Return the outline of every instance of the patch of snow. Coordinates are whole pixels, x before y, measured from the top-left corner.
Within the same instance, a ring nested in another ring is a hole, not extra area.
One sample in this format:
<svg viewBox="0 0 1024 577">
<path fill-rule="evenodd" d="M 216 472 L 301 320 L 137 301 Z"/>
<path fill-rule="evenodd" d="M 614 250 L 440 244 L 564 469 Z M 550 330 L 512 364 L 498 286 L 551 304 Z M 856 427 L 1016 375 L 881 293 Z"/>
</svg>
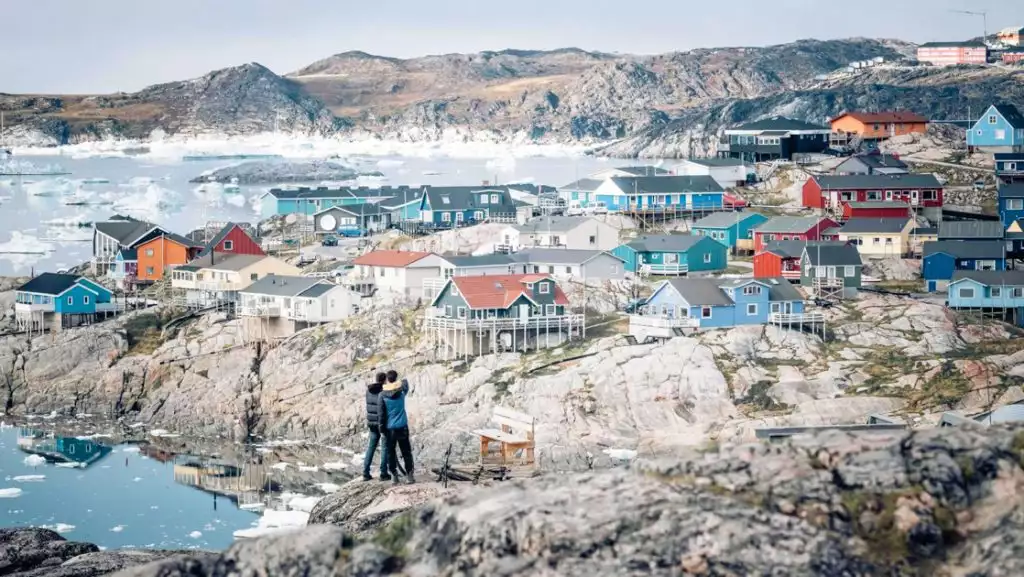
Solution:
<svg viewBox="0 0 1024 577">
<path fill-rule="evenodd" d="M 318 496 L 307 496 L 303 494 L 286 492 L 281 495 L 281 500 L 287 508 L 308 513 L 311 512 L 314 507 L 322 498 Z"/>
<path fill-rule="evenodd" d="M 336 461 L 334 462 L 323 463 L 322 467 L 324 470 L 333 471 L 343 470 L 349 465 L 340 461 Z"/>
<path fill-rule="evenodd" d="M 289 465 L 289 464 L 284 462 L 280 462 L 272 466 L 271 468 L 275 470 L 279 470 L 283 471 L 287 469 Z"/>
<path fill-rule="evenodd" d="M 38 455 L 30 455 L 24 458 L 23 462 L 26 466 L 33 467 L 37 467 L 45 464 L 47 460 L 43 457 Z"/>
<path fill-rule="evenodd" d="M 156 429 L 152 431 L 151 430 L 150 435 L 154 437 L 167 438 L 176 438 L 182 436 L 176 433 L 172 433 L 164 429 Z"/>
<path fill-rule="evenodd" d="M 261 503 L 248 503 L 239 505 L 239 509 L 247 511 L 261 511 L 265 508 L 265 504 Z"/>
<path fill-rule="evenodd" d="M 637 451 L 628 449 L 605 449 L 603 452 L 614 460 L 629 461 L 635 459 L 637 455 Z"/>
<path fill-rule="evenodd" d="M 21 476 L 16 476 L 11 479 L 16 482 L 40 482 L 46 479 L 46 475 L 19 475 Z"/>
<path fill-rule="evenodd" d="M 14 498 L 18 497 L 23 493 L 22 489 L 18 488 L 5 488 L 0 490 L 0 498 Z"/>
<path fill-rule="evenodd" d="M 298 467 L 300 472 L 318 472 L 319 468 L 315 466 L 309 466 L 301 465 Z"/>
<path fill-rule="evenodd" d="M 315 484 L 315 486 L 323 492 L 327 494 L 331 494 L 337 492 L 341 489 L 340 485 L 333 483 L 325 482 Z"/>
<path fill-rule="evenodd" d="M 309 516 L 308 512 L 296 511 L 266 510 L 253 528 L 234 531 L 233 536 L 238 539 L 255 538 L 301 528 L 307 524 Z"/>
<path fill-rule="evenodd" d="M 126 447 L 122 449 L 121 448 L 121 452 L 126 453 L 139 453 L 140 451 L 140 447 L 136 446 L 129 446 L 131 447 Z"/>
<path fill-rule="evenodd" d="M 72 532 L 77 526 L 69 524 L 63 523 L 57 523 L 53 525 L 43 525 L 39 527 L 39 528 L 52 530 L 60 534 L 64 534 Z"/>
</svg>

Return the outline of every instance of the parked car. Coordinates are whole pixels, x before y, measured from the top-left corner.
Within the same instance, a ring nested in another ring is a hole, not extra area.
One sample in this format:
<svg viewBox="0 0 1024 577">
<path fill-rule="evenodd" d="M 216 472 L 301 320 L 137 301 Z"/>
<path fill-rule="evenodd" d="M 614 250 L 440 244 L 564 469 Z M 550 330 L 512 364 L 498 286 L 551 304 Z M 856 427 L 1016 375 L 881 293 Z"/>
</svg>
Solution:
<svg viewBox="0 0 1024 577">
<path fill-rule="evenodd" d="M 602 201 L 598 201 L 590 205 L 585 209 L 585 213 L 590 214 L 597 215 L 608 214 L 608 209 L 606 203 Z"/>
<path fill-rule="evenodd" d="M 361 237 L 366 236 L 367 232 L 363 229 L 356 227 L 345 227 L 343 228 L 338 228 L 336 232 L 339 235 L 348 238 L 357 238 Z"/>
<path fill-rule="evenodd" d="M 334 247 L 338 246 L 338 241 L 337 237 L 332 236 L 328 236 L 323 239 L 321 244 L 325 247 Z"/>
<path fill-rule="evenodd" d="M 581 216 L 585 214 L 585 209 L 579 201 L 572 201 L 569 205 L 565 212 L 566 216 Z"/>
</svg>

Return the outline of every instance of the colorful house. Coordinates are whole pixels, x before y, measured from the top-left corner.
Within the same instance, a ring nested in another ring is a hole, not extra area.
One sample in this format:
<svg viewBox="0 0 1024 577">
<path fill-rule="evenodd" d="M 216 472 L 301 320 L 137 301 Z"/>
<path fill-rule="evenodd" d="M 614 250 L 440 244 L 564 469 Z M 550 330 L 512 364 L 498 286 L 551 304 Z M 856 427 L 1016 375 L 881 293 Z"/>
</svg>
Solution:
<svg viewBox="0 0 1024 577">
<path fill-rule="evenodd" d="M 1008 260 L 1024 260 L 1024 219 L 1020 219 L 1011 223 L 1007 228 L 1004 234 L 1004 238 Z"/>
<path fill-rule="evenodd" d="M 901 218 L 854 218 L 847 221 L 839 231 L 839 240 L 853 245 L 862 256 L 883 257 L 902 257 L 910 252 L 910 244 L 909 239 L 910 231 L 915 228 L 915 222 L 905 216 Z"/>
<path fill-rule="evenodd" d="M 768 221 L 768 217 L 761 214 L 749 212 L 718 212 L 697 220 L 693 227 L 694 234 L 708 237 L 720 242 L 732 249 L 754 251 L 753 229 Z"/>
<path fill-rule="evenodd" d="M 408 189 L 389 199 L 382 200 L 377 204 L 390 213 L 389 218 L 392 223 L 417 222 L 421 220 L 420 215 L 420 209 L 423 194 L 422 189 L 418 190 Z"/>
<path fill-rule="evenodd" d="M 482 186 L 478 187 L 460 186 L 450 187 L 429 187 L 425 189 L 419 208 L 421 222 L 431 227 L 448 228 L 488 221 L 495 222 L 516 222 L 517 207 L 512 196 L 506 188 Z"/>
<path fill-rule="evenodd" d="M 640 340 L 670 338 L 683 335 L 688 329 L 724 328 L 771 323 L 802 324 L 806 322 L 821 322 L 824 318 L 819 314 L 806 316 L 804 308 L 804 296 L 786 279 L 780 277 L 761 279 L 742 278 L 738 279 L 683 278 L 663 281 L 646 301 L 639 314 L 630 315 L 630 334 Z"/>
<path fill-rule="evenodd" d="M 831 128 L 833 132 L 840 132 L 856 135 L 865 141 L 877 141 L 909 134 L 922 134 L 927 131 L 928 119 L 915 113 L 902 111 L 892 111 L 890 112 L 846 112 L 831 120 Z"/>
<path fill-rule="evenodd" d="M 37 331 L 48 328 L 59 329 L 90 323 L 108 314 L 116 312 L 116 307 L 112 302 L 112 292 L 94 281 L 77 275 L 43 273 L 15 289 L 15 317 L 17 326 L 23 330 Z"/>
<path fill-rule="evenodd" d="M 862 218 L 909 218 L 910 214 L 910 207 L 906 202 L 892 201 L 866 201 L 864 202 L 849 202 L 843 204 L 843 220 Z"/>
<path fill-rule="evenodd" d="M 826 231 L 839 228 L 838 222 L 824 217 L 797 217 L 785 216 L 783 217 L 775 217 L 753 229 L 754 245 L 755 251 L 762 251 L 769 242 L 796 240 L 803 241 L 836 240 L 838 236 Z"/>
<path fill-rule="evenodd" d="M 970 241 L 945 240 L 923 244 L 922 276 L 928 292 L 944 291 L 957 271 L 1001 271 L 1006 269 L 1006 248 L 1003 240 L 976 240 Z"/>
<path fill-rule="evenodd" d="M 118 252 L 115 258 L 114 265 L 108 276 L 114 280 L 119 288 L 123 290 L 128 290 L 136 284 L 138 267 L 137 250 L 133 248 L 122 248 Z"/>
<path fill-rule="evenodd" d="M 238 301 L 238 292 L 258 280 L 272 275 L 285 276 L 297 276 L 302 273 L 298 268 L 274 257 L 255 255 L 212 252 L 202 255 L 185 265 L 177 267 L 170 271 L 171 285 L 188 307 L 203 308 L 214 306 L 231 306 Z"/>
<path fill-rule="evenodd" d="M 331 206 L 345 206 L 359 204 L 380 202 L 384 200 L 411 194 L 414 189 L 418 193 L 421 188 L 399 187 L 390 187 L 372 188 L 362 187 L 354 188 L 350 187 L 334 188 L 322 187 L 314 188 L 300 187 L 293 189 L 272 189 L 260 197 L 260 210 L 261 218 L 266 219 L 279 215 L 298 214 L 312 215 Z"/>
<path fill-rule="evenodd" d="M 957 271 L 948 286 L 947 304 L 950 309 L 965 311 L 974 311 L 1024 328 L 1024 271 Z"/>
<path fill-rule="evenodd" d="M 1024 152 L 1024 117 L 1013 104 L 997 104 L 989 107 L 967 132 L 967 144 L 970 150 L 979 149 L 991 152 Z"/>
<path fill-rule="evenodd" d="M 658 167 L 651 165 L 639 165 L 637 166 L 626 166 L 600 170 L 588 176 L 588 178 L 597 180 L 602 182 L 608 179 L 618 177 L 646 177 L 671 176 L 672 172 L 663 168 Z"/>
<path fill-rule="evenodd" d="M 861 287 L 863 263 L 860 254 L 855 247 L 849 244 L 819 244 L 805 246 L 801 259 L 801 284 L 820 297 L 832 295 L 847 297 L 855 296 Z"/>
<path fill-rule="evenodd" d="M 208 242 L 204 243 L 200 256 L 206 255 L 214 252 L 228 255 L 232 254 L 265 256 L 266 254 L 261 245 L 244 227 L 237 223 L 227 222 Z"/>
<path fill-rule="evenodd" d="M 1000 185 L 997 193 L 998 205 L 997 209 L 1004 229 L 1009 227 L 1013 223 L 1024 219 L 1024 181 L 1011 184 L 1004 184 Z"/>
<path fill-rule="evenodd" d="M 629 177 L 612 177 L 603 182 L 595 192 L 596 201 L 605 203 L 609 211 L 705 211 L 722 210 L 724 206 L 724 188 L 710 176 L 633 176 Z"/>
<path fill-rule="evenodd" d="M 718 146 L 717 155 L 721 157 L 742 159 L 751 162 L 759 162 L 775 160 L 790 160 L 796 155 L 802 154 L 819 153 L 828 148 L 831 129 L 828 127 L 783 117 L 775 116 L 724 130 L 724 140 Z"/>
<path fill-rule="evenodd" d="M 675 276 L 687 274 L 691 272 L 708 272 L 724 270 L 727 266 L 728 250 L 725 245 L 706 236 L 678 235 L 645 235 L 637 238 L 614 249 L 611 253 L 625 263 L 626 271 L 639 274 Z"/>
<path fill-rule="evenodd" d="M 580 334 L 583 327 L 583 315 L 571 314 L 567 297 L 554 279 L 544 274 L 518 275 L 458 276 L 448 279 L 431 303 L 424 320 L 424 327 L 431 342 L 441 350 L 444 357 L 478 355 L 500 350 L 509 351 L 524 350 L 560 346 L 568 339 Z"/>
<path fill-rule="evenodd" d="M 917 50 L 917 58 L 919 62 L 931 64 L 937 66 L 947 66 L 967 64 L 982 65 L 987 64 L 988 50 L 987 45 L 979 41 L 954 41 L 952 42 L 930 42 L 920 45 Z"/>
<path fill-rule="evenodd" d="M 380 204 L 367 204 L 331 207 L 314 214 L 314 234 L 335 234 L 345 230 L 354 230 L 361 233 L 380 232 L 386 230 L 391 224 L 392 211 Z"/>
<path fill-rule="evenodd" d="M 816 241 L 810 242 L 790 240 L 786 241 L 772 241 L 754 256 L 753 261 L 755 278 L 767 278 L 782 277 L 792 280 L 799 280 L 801 276 L 801 259 L 805 247 L 823 245 L 842 245 L 847 243 L 832 241 Z"/>
<path fill-rule="evenodd" d="M 137 282 L 144 283 L 151 283 L 162 279 L 167 270 L 186 264 L 197 256 L 202 249 L 200 245 L 185 237 L 171 233 L 165 233 L 137 245 Z"/>
<path fill-rule="evenodd" d="M 803 186 L 803 207 L 824 209 L 838 215 L 846 213 L 845 205 L 852 202 L 901 202 L 920 209 L 925 216 L 933 220 L 939 220 L 943 203 L 943 187 L 933 174 L 911 174 L 897 175 L 875 174 L 866 175 L 857 174 L 853 175 L 812 175 Z"/>
<path fill-rule="evenodd" d="M 597 191 L 605 181 L 605 179 L 587 178 L 583 178 L 568 184 L 558 187 L 558 193 L 560 198 L 564 200 L 570 205 L 575 202 L 579 203 L 581 207 L 586 207 L 597 200 L 596 195 Z"/>
<path fill-rule="evenodd" d="M 122 249 L 128 249 L 136 247 L 139 243 L 169 231 L 155 224 L 117 215 L 105 221 L 93 223 L 93 255 L 91 261 L 93 273 L 97 275 L 106 275 L 113 271 L 117 253 Z"/>
<path fill-rule="evenodd" d="M 998 181 L 1002 184 L 1024 183 L 1024 152 L 1014 152 L 1010 153 L 994 153 L 995 173 Z"/>
</svg>

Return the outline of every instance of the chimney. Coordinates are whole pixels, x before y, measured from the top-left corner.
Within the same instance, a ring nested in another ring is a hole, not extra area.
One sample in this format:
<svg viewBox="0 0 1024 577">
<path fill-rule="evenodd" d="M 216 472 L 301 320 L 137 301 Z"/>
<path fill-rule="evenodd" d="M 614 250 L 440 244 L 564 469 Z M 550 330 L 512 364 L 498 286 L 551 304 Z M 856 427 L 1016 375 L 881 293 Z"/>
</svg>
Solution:
<svg viewBox="0 0 1024 577">
<path fill-rule="evenodd" d="M 483 180 L 482 182 L 482 186 L 489 186 L 490 183 L 489 180 Z"/>
</svg>

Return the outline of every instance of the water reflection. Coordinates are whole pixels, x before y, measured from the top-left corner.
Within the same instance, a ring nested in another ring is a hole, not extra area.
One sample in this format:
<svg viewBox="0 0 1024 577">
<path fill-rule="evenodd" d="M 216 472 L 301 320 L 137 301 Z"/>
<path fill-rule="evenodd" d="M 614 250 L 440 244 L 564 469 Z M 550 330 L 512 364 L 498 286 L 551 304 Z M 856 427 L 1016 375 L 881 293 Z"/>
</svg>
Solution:
<svg viewBox="0 0 1024 577">
<path fill-rule="evenodd" d="M 112 447 L 98 443 L 90 439 L 56 436 L 52 433 L 31 429 L 20 429 L 17 441 L 18 448 L 23 452 L 40 457 L 51 463 L 65 463 L 85 468 L 101 460 L 112 451 Z"/>
<path fill-rule="evenodd" d="M 216 501 L 217 496 L 226 497 L 234 504 L 244 509 L 251 510 L 262 508 L 266 503 L 268 495 L 282 491 L 280 484 L 270 478 L 270 468 L 262 463 L 262 458 L 257 458 L 257 463 L 245 463 L 240 465 L 217 458 L 186 454 L 174 456 L 173 463 L 173 478 L 176 483 L 190 486 L 214 495 Z"/>
</svg>

